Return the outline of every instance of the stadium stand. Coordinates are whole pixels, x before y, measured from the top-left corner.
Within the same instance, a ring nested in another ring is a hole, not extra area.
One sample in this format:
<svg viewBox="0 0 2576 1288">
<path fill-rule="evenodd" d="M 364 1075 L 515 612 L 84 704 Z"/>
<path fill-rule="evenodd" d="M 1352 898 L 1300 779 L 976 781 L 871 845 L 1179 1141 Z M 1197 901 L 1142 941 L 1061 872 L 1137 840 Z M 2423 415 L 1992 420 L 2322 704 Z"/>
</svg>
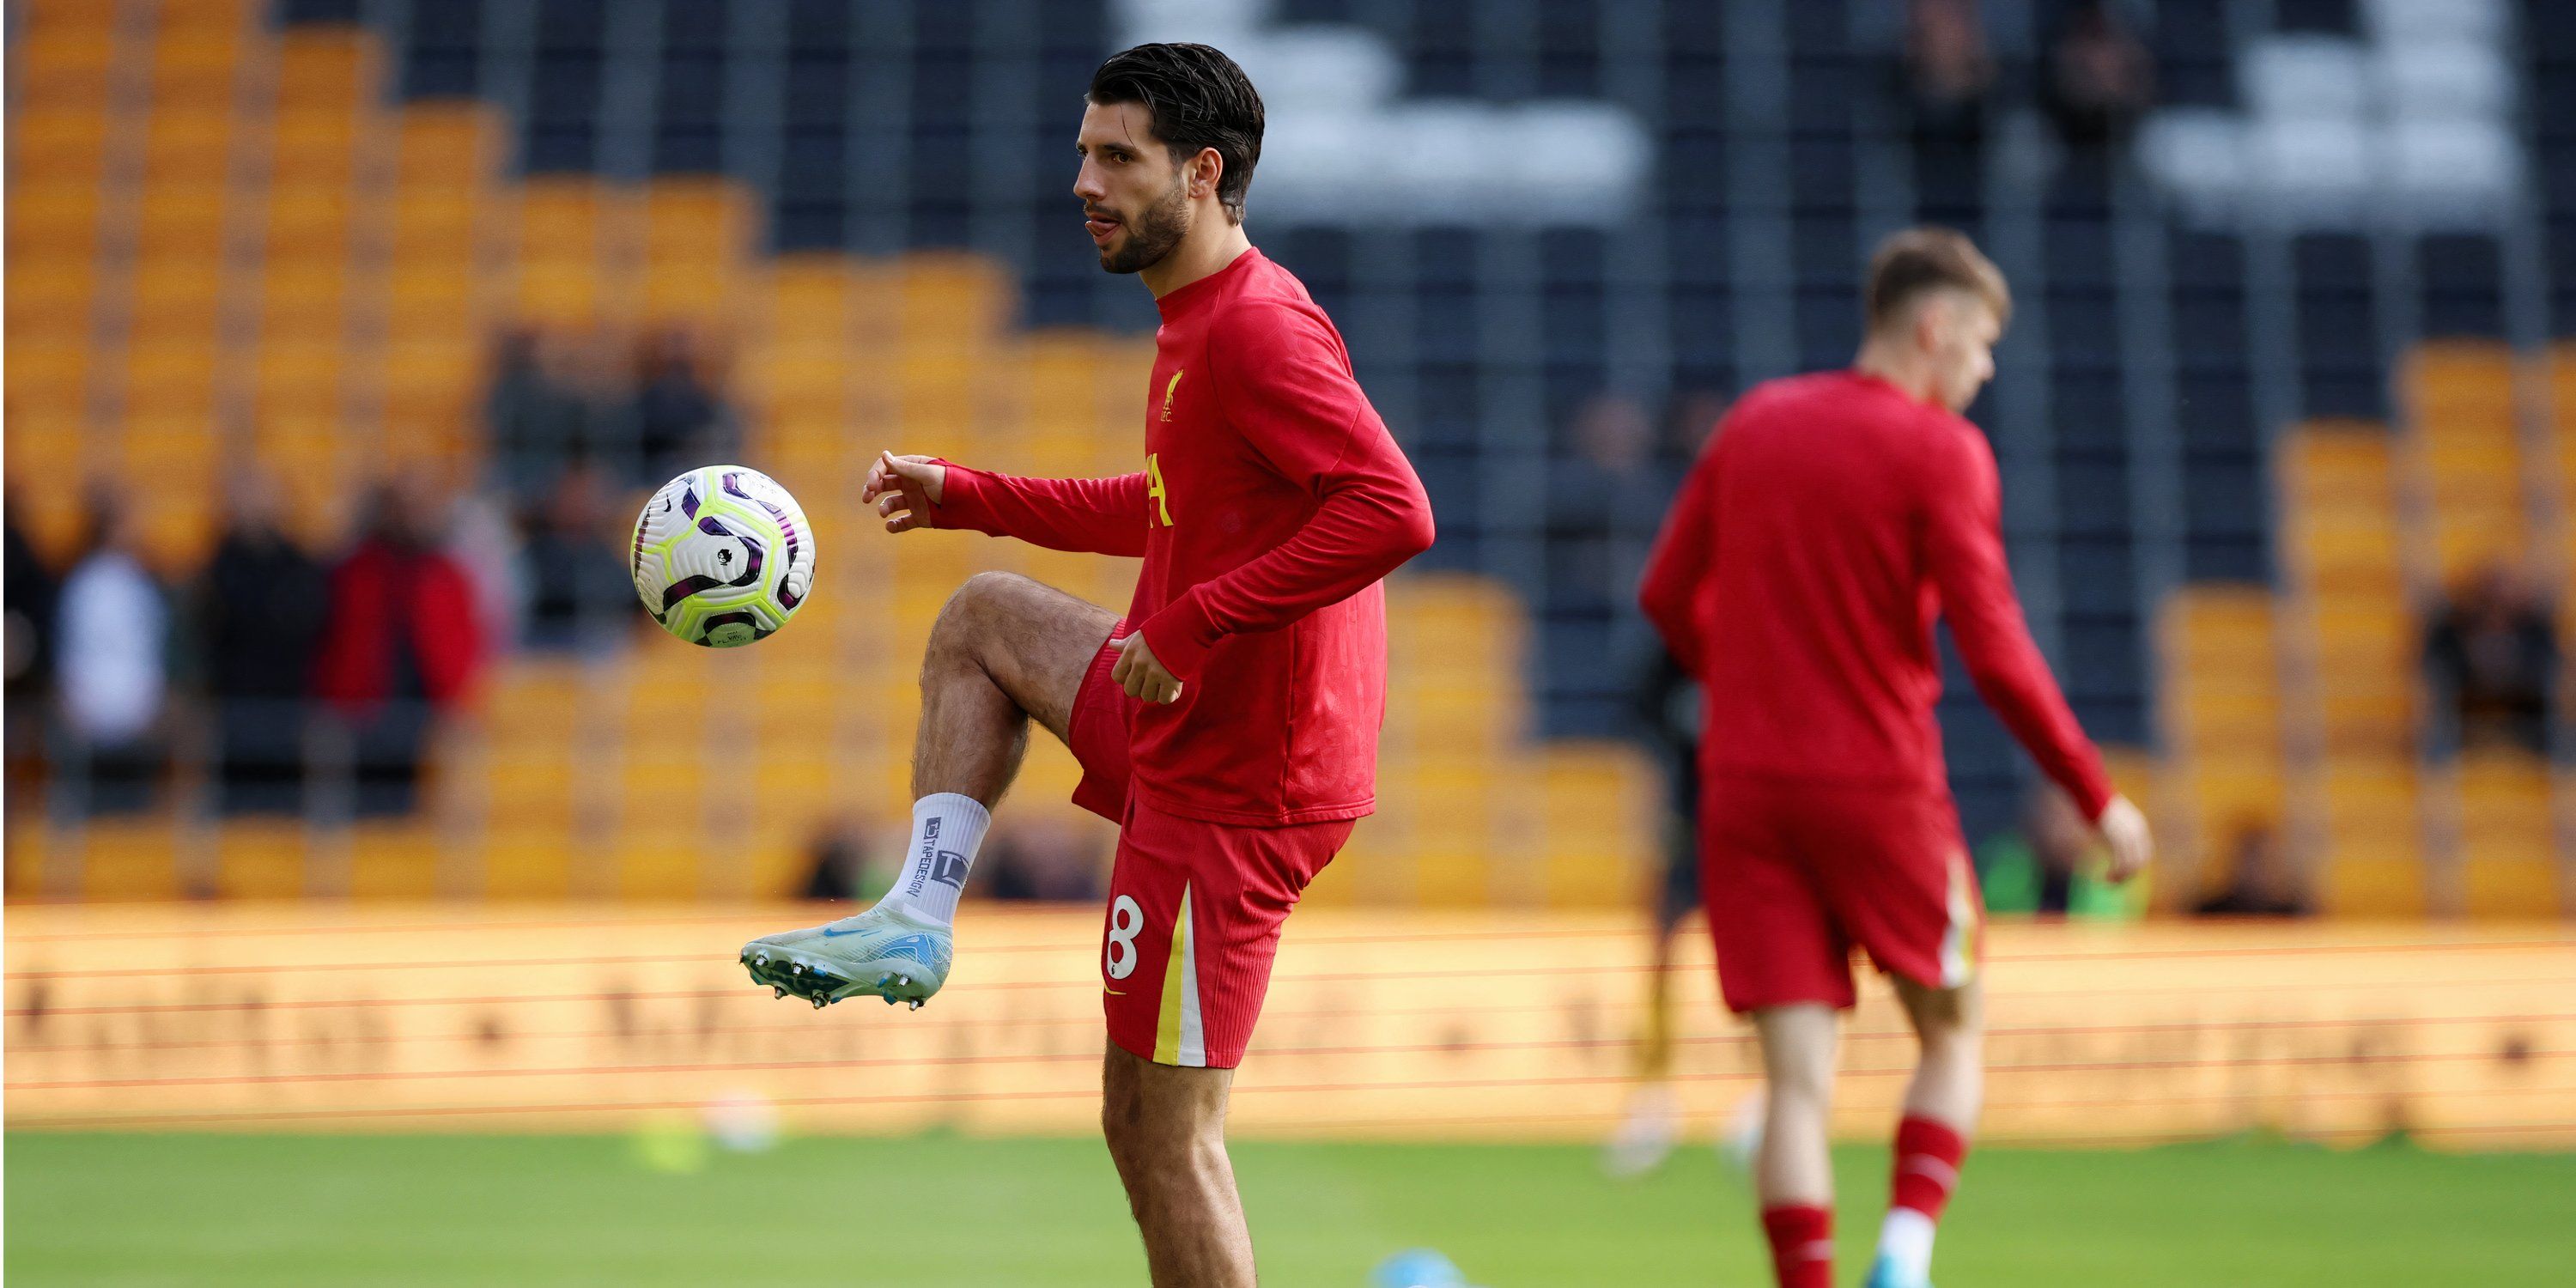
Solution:
<svg viewBox="0 0 2576 1288">
<path fill-rule="evenodd" d="M 427 809 L 406 818 L 211 821 L 181 775 L 154 814 L 88 820 L 59 807 L 12 816 L 8 886 L 13 895 L 736 898 L 801 889 L 804 841 L 827 813 L 899 808 L 919 643 L 948 588 L 979 568 L 1018 570 L 1107 604 L 1124 602 L 1127 568 L 948 535 L 872 540 L 854 494 L 877 440 L 1040 473 L 1112 472 L 1128 462 L 1151 311 L 1070 245 L 1058 157 L 1082 80 L 1120 35 L 1120 4 L 370 0 L 46 2 L 11 6 L 7 462 L 12 520 L 57 561 L 80 542 L 82 493 L 31 479 L 109 477 L 129 494 L 153 568 L 182 581 L 213 548 L 229 466 L 254 460 L 280 479 L 302 538 L 338 549 L 378 478 L 473 487 L 489 464 L 484 409 L 505 333 L 690 334 L 721 360 L 753 460 L 793 485 L 827 536 L 822 590 L 798 627 L 746 654 L 710 657 L 654 639 L 600 656 L 510 655 L 434 748 Z M 2576 13 L 2538 0 L 2510 6 L 2531 209 L 2477 228 L 2356 230 L 2193 219 L 2126 162 L 2061 148 L 2025 104 L 2051 38 L 2046 6 L 2012 6 L 1988 31 L 2001 76 L 1969 185 L 1885 91 L 1903 34 L 1882 7 L 1836 0 L 1520 5 L 1526 25 L 1476 20 L 1470 7 L 1294 0 L 1277 21 L 1366 26 L 1402 52 L 1407 92 L 1483 100 L 1596 99 L 1635 114 L 1654 140 L 1652 208 L 1614 228 L 1261 226 L 1262 243 L 1315 287 L 1434 492 L 1443 543 L 1394 593 L 1397 651 L 1381 814 L 1316 898 L 1394 904 L 1616 903 L 1653 850 L 1655 775 L 1618 738 L 1642 634 L 1617 595 L 1569 596 L 1546 575 L 1544 493 L 1580 407 L 1611 390 L 1690 421 L 1754 379 L 1847 359 L 1857 268 L 1879 234 L 1928 214 L 1964 218 L 2014 280 L 2022 305 L 1981 418 L 2005 467 L 2008 538 L 2036 630 L 2086 720 L 2180 846 L 2165 897 L 2183 901 L 2231 830 L 2279 824 L 2325 909 L 2350 915 L 2541 915 L 2576 904 L 2566 821 L 2576 790 L 2543 752 L 2445 745 L 2424 678 L 2423 620 L 2458 580 L 2490 566 L 2529 570 L 2575 627 L 2576 346 L 2576 215 Z M 2218 110 L 2262 99 L 2241 5 L 2169 0 L 2142 25 L 2167 106 Z M 1970 836 L 2009 825 L 2030 773 L 1955 669 L 1943 716 Z M 2336 8 L 2305 34 L 2364 40 L 2407 4 Z M 1049 749 L 1019 799 L 1061 800 L 1073 769 Z"/>
</svg>

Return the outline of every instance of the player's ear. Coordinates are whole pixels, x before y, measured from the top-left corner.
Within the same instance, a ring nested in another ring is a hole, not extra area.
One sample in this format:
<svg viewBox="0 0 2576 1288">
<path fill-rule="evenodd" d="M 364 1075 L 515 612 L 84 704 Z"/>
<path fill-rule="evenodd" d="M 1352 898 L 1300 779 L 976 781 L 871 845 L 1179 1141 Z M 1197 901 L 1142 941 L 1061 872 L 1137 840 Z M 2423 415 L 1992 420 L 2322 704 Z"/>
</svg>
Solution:
<svg viewBox="0 0 2576 1288">
<path fill-rule="evenodd" d="M 1189 195 L 1194 200 L 1210 196 L 1215 192 L 1222 175 L 1223 167 L 1222 155 L 1213 147 L 1204 148 L 1192 159 Z"/>
<path fill-rule="evenodd" d="M 1917 346 L 1928 353 L 1941 348 L 1944 332 L 1950 319 L 1950 304 L 1940 292 L 1924 292 L 1913 305 L 1912 329 Z"/>
</svg>

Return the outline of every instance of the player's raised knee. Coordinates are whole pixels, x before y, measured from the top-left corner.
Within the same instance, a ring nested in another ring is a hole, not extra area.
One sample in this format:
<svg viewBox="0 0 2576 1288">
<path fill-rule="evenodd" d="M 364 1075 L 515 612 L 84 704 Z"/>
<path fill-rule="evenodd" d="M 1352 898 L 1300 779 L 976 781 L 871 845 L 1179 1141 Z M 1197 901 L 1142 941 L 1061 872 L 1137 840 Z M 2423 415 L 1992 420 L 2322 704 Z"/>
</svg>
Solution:
<svg viewBox="0 0 2576 1288">
<path fill-rule="evenodd" d="M 1039 583 L 1018 574 L 998 571 L 981 571 L 967 578 L 945 603 L 934 625 L 934 640 L 952 644 L 1006 633 L 1019 613 L 1015 610 L 1030 602 L 1032 592 L 1041 589 Z"/>
</svg>

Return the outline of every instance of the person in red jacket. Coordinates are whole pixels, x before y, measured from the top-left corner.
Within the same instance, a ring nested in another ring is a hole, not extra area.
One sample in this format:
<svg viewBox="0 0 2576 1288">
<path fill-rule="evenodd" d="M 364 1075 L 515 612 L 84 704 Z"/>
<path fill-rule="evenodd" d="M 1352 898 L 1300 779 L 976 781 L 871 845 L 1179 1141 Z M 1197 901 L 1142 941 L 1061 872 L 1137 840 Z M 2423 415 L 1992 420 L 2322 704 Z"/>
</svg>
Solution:
<svg viewBox="0 0 2576 1288">
<path fill-rule="evenodd" d="M 388 483 L 374 495 L 368 533 L 329 576 L 327 619 L 313 663 L 313 692 L 347 728 L 354 742 L 355 806 L 363 814 L 407 813 L 415 803 L 418 772 L 432 716 L 468 701 L 487 659 L 488 643 L 469 580 L 461 567 L 436 544 L 428 499 L 411 486 Z"/>
<path fill-rule="evenodd" d="M 1895 235 L 1878 250 L 1866 289 L 1868 334 L 1851 369 L 1765 382 L 1740 398 L 1694 466 L 1650 556 L 1640 596 L 1645 613 L 1702 688 L 1700 857 L 1726 1005 L 1752 1017 L 1764 1056 L 1768 1101 L 1755 1178 L 1782 1288 L 1831 1284 L 1831 1201 L 1826 1119 L 1840 1010 L 1854 1005 L 1850 952 L 1860 948 L 1888 975 L 1921 1043 L 1898 1134 L 1892 1205 L 1870 1282 L 1874 1288 L 1917 1288 L 1926 1282 L 1934 1225 L 1955 1179 L 1982 1100 L 1979 896 L 1948 790 L 1934 708 L 1941 688 L 1932 625 L 1943 617 L 1980 692 L 2048 775 L 2065 788 L 2110 844 L 2112 878 L 2125 881 L 2148 861 L 2151 843 L 2141 812 L 2115 792 L 2027 633 L 2000 539 L 1997 466 L 1982 433 L 1960 415 L 1993 372 L 1991 350 L 2010 312 L 2004 278 L 1962 235 L 1921 228 Z"/>
<path fill-rule="evenodd" d="M 904 871 L 883 902 L 855 918 L 755 941 L 742 954 L 755 980 L 821 1005 L 859 994 L 920 1003 L 945 981 L 955 905 L 994 806 L 1015 776 L 1032 718 L 1069 746 L 1085 771 L 1074 800 L 1120 825 L 1103 931 L 1104 1128 L 1142 1233 L 1154 1284 L 1252 1285 L 1252 1253 L 1222 1136 L 1228 1089 L 1260 1010 L 1280 927 L 1303 890 L 1371 809 L 1387 674 L 1383 577 L 1433 542 L 1431 509 L 1416 474 L 1357 384 L 1341 337 L 1298 280 L 1249 244 L 1241 218 L 1264 122 L 1259 95 L 1236 63 L 1206 45 L 1148 44 L 1114 55 L 1095 72 L 1076 146 L 1083 159 L 1074 189 L 1104 270 L 1139 274 L 1161 309 L 1156 361 L 1144 396 L 1141 469 L 1112 479 L 1016 478 L 922 456 L 881 455 L 865 486 L 890 530 L 964 528 L 1062 550 L 1143 558 L 1140 577 L 1124 617 L 1021 577 L 986 572 L 968 580 L 941 612 L 928 645 L 914 763 L 914 829 Z"/>
</svg>

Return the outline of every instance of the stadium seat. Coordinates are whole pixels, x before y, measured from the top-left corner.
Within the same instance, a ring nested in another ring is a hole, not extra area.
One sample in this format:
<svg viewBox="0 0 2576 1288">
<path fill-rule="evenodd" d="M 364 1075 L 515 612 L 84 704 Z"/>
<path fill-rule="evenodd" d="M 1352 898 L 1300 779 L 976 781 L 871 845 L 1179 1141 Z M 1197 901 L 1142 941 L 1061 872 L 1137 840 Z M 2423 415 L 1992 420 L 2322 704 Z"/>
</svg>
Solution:
<svg viewBox="0 0 2576 1288">
<path fill-rule="evenodd" d="M 7 341 L 7 390 L 13 421 L 19 412 L 77 416 L 86 410 L 87 382 L 90 378 L 91 352 L 86 340 L 86 319 L 77 327 L 12 329 Z"/>
<path fill-rule="evenodd" d="M 169 901 L 183 894 L 177 864 L 178 840 L 172 818 L 157 814 L 133 818 L 96 818 L 87 821 L 72 837 L 78 852 L 79 896 L 86 902 Z"/>
<path fill-rule="evenodd" d="M 1546 805 L 1542 822 L 1546 843 L 1542 903 L 1551 908 L 1628 909 L 1642 905 L 1647 874 L 1660 869 L 1662 841 L 1653 824 L 1659 813 L 1659 776 L 1638 748 L 1624 743 L 1562 744 L 1549 745 L 1540 764 Z"/>
<path fill-rule="evenodd" d="M 2516 378 L 2513 356 L 2501 345 L 2453 342 L 2420 347 L 2407 362 L 2403 386 L 2410 423 L 2411 461 L 2428 528 L 2430 563 L 2445 587 L 2483 568 L 2518 566 L 2528 553 L 2526 498 L 2514 393 Z"/>
<path fill-rule="evenodd" d="M 591 854 L 603 847 L 577 844 L 571 834 L 558 830 L 494 826 L 485 833 L 482 844 L 483 871 L 480 885 L 483 898 L 499 901 L 534 901 L 555 902 L 586 894 L 595 896 L 603 891 L 576 889 L 574 855 L 576 848 Z"/>
<path fill-rule="evenodd" d="M 2429 905 L 2429 882 L 2422 850 L 2423 815 L 2418 807 L 2421 784 L 2412 752 L 2380 755 L 2350 754 L 2328 758 L 2322 792 L 2326 877 L 2321 891 L 2328 912 L 2348 916 L 2421 916 Z"/>
<path fill-rule="evenodd" d="M 418 902 L 440 896 L 444 849 L 434 826 L 421 818 L 396 821 L 361 821 L 348 828 L 345 838 L 337 841 L 347 847 L 349 894 L 355 899 Z M 323 844 L 332 844 L 334 838 L 324 838 Z"/>
<path fill-rule="evenodd" d="M 25 190 L 12 192 L 7 211 L 7 234 L 11 259 L 36 259 L 60 254 L 85 256 L 94 253 L 103 201 L 100 191 L 93 185 L 42 181 Z"/>
<path fill-rule="evenodd" d="M 115 32 L 107 27 L 74 26 L 49 16 L 33 21 L 24 35 L 11 40 L 12 130 L 20 128 L 24 119 L 18 112 L 94 112 L 107 104 L 110 91 L 109 71 L 118 51 Z M 114 6 L 90 4 L 65 7 L 113 11 Z"/>
<path fill-rule="evenodd" d="M 2167 757 L 2180 789 L 2158 821 L 2172 821 L 2162 837 L 2173 850 L 2170 860 L 2181 877 L 2165 887 L 2181 897 L 2196 879 L 2205 883 L 2238 831 L 2255 826 L 2277 829 L 2283 816 L 2282 715 L 2274 598 L 2266 587 L 2186 586 L 2165 604 L 2158 628 L 2160 686 Z"/>
<path fill-rule="evenodd" d="M 240 90 L 241 32 L 231 28 L 164 31 L 156 41 L 152 55 L 151 92 L 155 118 L 179 112 L 223 112 L 232 107 Z"/>
<path fill-rule="evenodd" d="M 2473 918 L 2546 920 L 2562 913 L 2557 829 L 2552 807 L 2552 785 L 2548 765 L 2535 755 L 2490 751 L 2465 755 L 2458 766 L 2460 837 L 2465 909 Z"/>
<path fill-rule="evenodd" d="M 97 270 L 88 256 L 77 256 L 49 261 L 13 264 L 6 294 L 6 317 L 13 355 L 16 342 L 25 338 L 70 339 L 86 333 L 90 323 Z"/>
<path fill-rule="evenodd" d="M 217 837 L 216 893 L 226 900 L 283 900 L 299 898 L 308 892 L 306 827 L 301 821 L 249 818 L 225 820 Z"/>
<path fill-rule="evenodd" d="M 378 72 L 375 38 L 353 28 L 306 24 L 283 30 L 276 39 L 277 102 L 281 112 L 299 110 L 342 110 L 367 100 L 376 89 Z"/>
</svg>

